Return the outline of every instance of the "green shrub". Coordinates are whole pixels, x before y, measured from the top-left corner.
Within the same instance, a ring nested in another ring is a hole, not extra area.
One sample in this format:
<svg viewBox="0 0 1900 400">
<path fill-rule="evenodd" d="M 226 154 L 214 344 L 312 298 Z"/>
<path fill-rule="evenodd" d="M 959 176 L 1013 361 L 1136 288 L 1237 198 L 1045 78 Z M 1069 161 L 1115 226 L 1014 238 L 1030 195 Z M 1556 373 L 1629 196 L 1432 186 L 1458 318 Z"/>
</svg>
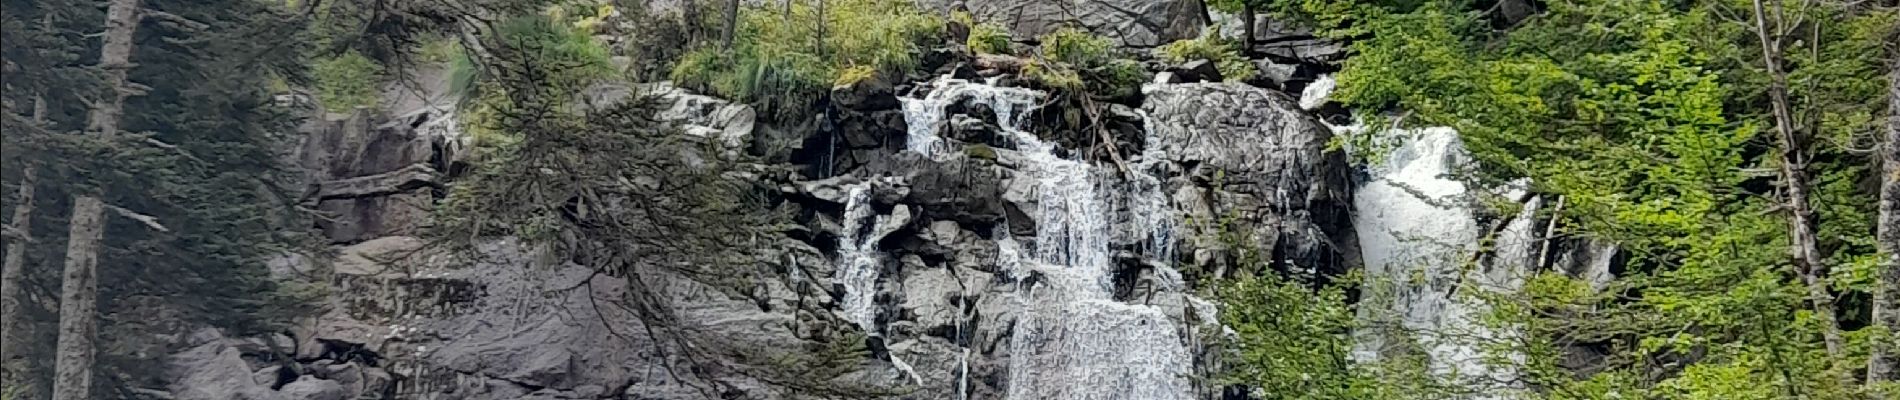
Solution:
<svg viewBox="0 0 1900 400">
<path fill-rule="evenodd" d="M 1171 63 L 1182 63 L 1202 59 L 1214 62 L 1226 81 L 1243 81 L 1251 78 L 1257 74 L 1257 69 L 1250 61 L 1240 54 L 1237 44 L 1223 39 L 1214 34 L 1219 28 L 1215 28 L 1198 38 L 1181 40 L 1162 46 L 1158 50 L 1162 58 Z"/>
<path fill-rule="evenodd" d="M 1045 60 L 1033 59 L 1025 63 L 1022 68 L 1022 75 L 1030 80 L 1049 88 L 1070 91 L 1076 91 L 1085 89 L 1085 82 L 1077 71 L 1066 65 Z"/>
<path fill-rule="evenodd" d="M 1042 54 L 1045 58 L 1075 66 L 1084 67 L 1101 65 L 1114 58 L 1115 44 L 1109 39 L 1094 35 L 1084 30 L 1071 27 L 1064 27 L 1039 38 Z"/>
<path fill-rule="evenodd" d="M 493 42 L 500 45 L 487 49 L 498 57 L 518 61 L 516 65 L 534 65 L 542 68 L 503 67 L 495 71 L 484 70 L 465 54 L 458 56 L 451 65 L 451 90 L 464 100 L 459 111 L 464 130 L 472 136 L 479 155 L 482 150 L 507 146 L 517 142 L 516 133 L 500 128 L 505 125 L 504 116 L 516 114 L 519 107 L 542 105 L 529 103 L 563 104 L 573 100 L 572 95 L 590 85 L 614 78 L 614 71 L 607 50 L 584 31 L 569 24 L 557 23 L 544 14 L 513 18 L 495 29 Z M 512 93 L 503 88 L 520 88 L 530 86 L 544 88 L 543 95 L 533 99 L 518 98 L 522 93 Z"/>
<path fill-rule="evenodd" d="M 923 45 L 939 38 L 943 30 L 943 19 L 921 12 L 908 1 L 854 0 L 827 1 L 824 19 L 825 33 L 821 48 L 818 38 L 818 12 L 812 5 L 793 3 L 788 19 L 784 8 L 778 6 L 741 9 L 740 24 L 732 49 L 722 49 L 716 45 L 693 50 L 681 58 L 670 75 L 676 84 L 753 104 L 765 115 L 800 116 L 835 83 L 842 81 L 846 72 L 862 75 L 866 71 L 900 74 L 916 66 Z"/>
<path fill-rule="evenodd" d="M 1051 88 L 1114 97 L 1132 94 L 1139 90 L 1139 85 L 1146 80 L 1147 72 L 1139 63 L 1120 54 L 1112 40 L 1075 28 L 1066 27 L 1041 37 L 1041 58 L 1025 64 L 1023 74 L 1033 80 Z"/>
<path fill-rule="evenodd" d="M 834 86 L 849 86 L 868 79 L 874 78 L 877 74 L 877 70 L 869 66 L 851 66 L 841 71 L 834 82 Z"/>
<path fill-rule="evenodd" d="M 325 109 L 335 112 L 345 112 L 355 108 L 375 105 L 380 95 L 380 87 L 383 80 L 383 69 L 380 64 L 354 51 L 348 51 L 335 56 L 319 59 L 312 70 L 316 82 L 318 99 Z"/>
<path fill-rule="evenodd" d="M 968 49 L 977 54 L 1009 54 L 1012 38 L 1007 30 L 995 24 L 977 22 L 972 15 L 967 12 L 959 11 L 951 14 L 952 20 L 970 28 L 970 32 L 965 44 Z"/>
</svg>

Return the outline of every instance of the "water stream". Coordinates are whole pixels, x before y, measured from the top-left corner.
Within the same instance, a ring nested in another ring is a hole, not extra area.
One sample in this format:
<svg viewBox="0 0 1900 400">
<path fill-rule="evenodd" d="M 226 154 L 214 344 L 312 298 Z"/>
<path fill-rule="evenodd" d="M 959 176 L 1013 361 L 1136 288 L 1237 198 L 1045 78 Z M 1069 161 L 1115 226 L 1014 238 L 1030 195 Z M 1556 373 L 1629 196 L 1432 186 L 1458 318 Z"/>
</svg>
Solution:
<svg viewBox="0 0 1900 400">
<path fill-rule="evenodd" d="M 1046 142 L 1027 130 L 1027 117 L 1045 96 L 1041 92 L 945 78 L 932 82 L 933 90 L 921 99 L 905 99 L 904 111 L 910 125 L 907 149 L 927 155 L 940 155 L 944 146 L 936 131 L 947 107 L 960 101 L 986 105 L 995 112 L 1004 138 L 1012 142 L 1023 157 L 1020 173 L 1012 179 L 1033 179 L 1037 227 L 1034 242 L 1022 243 L 1005 235 L 998 239 L 1000 256 L 1013 277 L 1018 278 L 1019 311 L 1010 343 L 1008 398 L 1095 400 L 1121 399 L 1186 400 L 1194 393 L 1187 378 L 1192 362 L 1175 323 L 1159 307 L 1123 303 L 1113 298 L 1114 259 L 1111 248 L 1117 200 L 1137 213 L 1128 217 L 1129 231 L 1149 240 L 1152 253 L 1171 254 L 1172 222 L 1158 180 L 1140 171 L 1130 171 L 1132 194 L 1110 193 L 1122 177 L 1085 161 L 1061 158 L 1054 144 Z M 1161 159 L 1161 155 L 1143 155 L 1144 163 Z"/>
</svg>

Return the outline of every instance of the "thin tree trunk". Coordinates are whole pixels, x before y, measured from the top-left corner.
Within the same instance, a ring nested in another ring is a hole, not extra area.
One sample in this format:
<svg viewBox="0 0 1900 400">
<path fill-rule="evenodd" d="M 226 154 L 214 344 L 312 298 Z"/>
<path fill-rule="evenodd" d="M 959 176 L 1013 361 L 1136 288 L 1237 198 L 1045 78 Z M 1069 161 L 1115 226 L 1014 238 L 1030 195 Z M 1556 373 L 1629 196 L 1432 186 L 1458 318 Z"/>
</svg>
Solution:
<svg viewBox="0 0 1900 400">
<path fill-rule="evenodd" d="M 722 46 L 727 49 L 731 49 L 733 45 L 736 30 L 739 23 L 738 18 L 738 13 L 740 4 L 740 0 L 728 0 L 724 10 L 724 19 L 726 23 L 723 29 L 721 37 Z"/>
<path fill-rule="evenodd" d="M 1878 282 L 1873 302 L 1873 323 L 1884 328 L 1892 335 L 1874 344 L 1868 371 L 1868 385 L 1894 381 L 1900 373 L 1900 358 L 1896 358 L 1896 352 L 1900 352 L 1900 288 L 1895 287 L 1900 284 L 1900 58 L 1895 58 L 1889 74 L 1889 105 L 1885 134 L 1878 151 L 1880 162 L 1880 196 L 1877 226 L 1877 247 L 1882 257 L 1877 276 Z"/>
<path fill-rule="evenodd" d="M 24 299 L 22 289 L 27 242 L 30 238 L 30 222 L 33 208 L 36 172 L 32 166 L 26 166 L 22 172 L 22 178 L 19 185 L 17 202 L 13 210 L 11 229 L 19 235 L 7 244 L 4 264 L 0 264 L 0 388 L 24 388 L 23 367 L 24 358 L 20 351 L 27 339 L 23 334 L 25 324 Z"/>
<path fill-rule="evenodd" d="M 825 48 L 824 44 L 827 23 L 826 16 L 826 0 L 817 0 L 816 15 L 816 21 L 817 25 L 816 30 L 815 46 L 816 52 L 821 58 L 825 56 Z"/>
<path fill-rule="evenodd" d="M 1787 77 L 1781 66 L 1782 50 L 1779 37 L 1770 29 L 1781 29 L 1779 16 L 1774 26 L 1769 25 L 1763 0 L 1753 0 L 1755 30 L 1762 47 L 1765 66 L 1772 80 L 1768 88 L 1776 131 L 1780 142 L 1781 176 L 1787 192 L 1786 204 L 1790 233 L 1790 249 L 1793 261 L 1808 289 L 1809 301 L 1821 323 L 1824 343 L 1830 358 L 1840 360 L 1843 355 L 1843 341 L 1832 297 L 1828 288 L 1828 266 L 1823 263 L 1817 243 L 1815 222 L 1809 199 L 1810 191 L 1806 168 L 1807 139 L 1803 133 L 1797 131 L 1787 93 Z M 1781 7 L 1776 3 L 1777 16 Z"/>
<path fill-rule="evenodd" d="M 701 25 L 702 20 L 695 0 L 682 0 L 681 5 L 681 13 L 687 32 L 687 48 L 690 48 L 699 42 L 703 29 Z"/>
<path fill-rule="evenodd" d="M 1251 56 L 1255 51 L 1256 31 L 1256 12 L 1251 1 L 1243 1 L 1241 14 L 1243 33 L 1242 48 L 1241 53 L 1247 56 Z"/>
<path fill-rule="evenodd" d="M 69 228 L 68 245 L 62 284 L 59 331 L 53 400 L 88 400 L 92 398 L 89 393 L 94 359 L 96 328 L 94 318 L 96 310 L 97 290 L 96 264 L 104 227 L 104 206 L 96 196 L 75 196 Z"/>
<path fill-rule="evenodd" d="M 97 284 L 97 259 L 103 235 L 104 208 L 99 198 L 88 194 L 74 195 L 63 276 L 53 400 L 89 400 L 95 353 Z M 107 74 L 107 79 L 114 89 L 109 98 L 93 101 L 89 121 L 90 130 L 102 136 L 117 135 L 123 111 L 123 100 L 133 93 L 126 81 L 127 70 L 131 68 L 130 58 L 133 36 L 139 22 L 139 0 L 111 0 L 107 12 L 99 65 Z"/>
<path fill-rule="evenodd" d="M 0 264 L 0 388 L 12 388 L 16 390 L 27 390 L 27 380 L 22 377 L 25 373 L 24 358 L 20 351 L 26 341 L 23 284 L 27 246 L 31 239 L 31 220 L 36 184 L 36 168 L 30 164 L 23 168 L 16 207 L 13 212 L 11 229 L 19 236 L 7 244 L 5 261 Z M 43 95 L 35 95 L 31 118 L 34 124 L 44 128 L 47 114 L 47 105 Z M 50 26 L 50 16 L 42 21 Z"/>
</svg>

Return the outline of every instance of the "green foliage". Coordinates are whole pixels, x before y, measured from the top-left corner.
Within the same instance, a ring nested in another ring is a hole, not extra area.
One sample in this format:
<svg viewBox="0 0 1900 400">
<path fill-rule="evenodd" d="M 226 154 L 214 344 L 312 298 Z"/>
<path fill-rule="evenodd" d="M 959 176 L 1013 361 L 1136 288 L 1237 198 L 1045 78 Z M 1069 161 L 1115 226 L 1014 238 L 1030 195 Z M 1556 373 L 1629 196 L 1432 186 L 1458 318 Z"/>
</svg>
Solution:
<svg viewBox="0 0 1900 400">
<path fill-rule="evenodd" d="M 980 23 L 966 11 L 957 11 L 949 17 L 965 27 L 969 27 L 969 38 L 962 43 L 969 46 L 969 50 L 980 55 L 1007 55 L 1012 40 L 1009 36 L 1009 30 L 993 23 Z"/>
<path fill-rule="evenodd" d="M 833 86 L 849 86 L 869 79 L 876 78 L 877 70 L 869 66 L 851 66 L 841 71 Z"/>
<path fill-rule="evenodd" d="M 1072 92 L 1085 90 L 1085 82 L 1078 72 L 1068 66 L 1044 60 L 1029 60 L 1022 68 L 1022 75 L 1027 78 L 1046 87 Z"/>
<path fill-rule="evenodd" d="M 517 65 L 483 66 L 464 53 L 451 64 L 451 91 L 460 95 L 464 102 L 460 111 L 463 128 L 474 138 L 478 155 L 491 149 L 506 146 L 519 138 L 519 132 L 507 128 L 503 116 L 519 114 L 523 97 L 538 99 L 531 103 L 538 107 L 573 104 L 572 95 L 589 86 L 611 78 L 614 74 L 607 50 L 586 33 L 542 15 L 526 15 L 506 21 L 492 34 L 490 51 L 502 56 L 532 61 Z M 532 81 L 536 85 L 504 86 L 499 83 L 510 78 Z"/>
<path fill-rule="evenodd" d="M 1074 27 L 1064 27 L 1038 38 L 1042 57 L 1058 62 L 1076 66 L 1090 66 L 1102 64 L 1114 58 L 1115 47 L 1113 41 Z"/>
<path fill-rule="evenodd" d="M 1232 366 L 1220 376 L 1222 383 L 1248 386 L 1262 399 L 1284 400 L 1427 399 L 1445 398 L 1456 389 L 1445 386 L 1427 372 L 1426 360 L 1415 353 L 1396 351 L 1401 345 L 1386 346 L 1393 355 L 1378 361 L 1357 360 L 1352 353 L 1356 342 L 1354 331 L 1370 328 L 1348 300 L 1345 290 L 1357 277 L 1347 277 L 1335 284 L 1320 286 L 1268 272 L 1263 275 L 1246 277 L 1218 284 L 1217 293 L 1222 305 L 1219 316 L 1221 325 L 1232 330 L 1222 362 Z"/>
<path fill-rule="evenodd" d="M 1364 110 L 1402 110 L 1409 126 L 1453 126 L 1483 167 L 1468 178 L 1490 184 L 1530 177 L 1535 191 L 1565 199 L 1563 214 L 1553 215 L 1565 233 L 1617 243 L 1628 256 L 1630 269 L 1606 292 L 1598 293 L 1567 277 L 1546 274 L 1530 281 L 1522 294 L 1482 296 L 1493 308 L 1490 324 L 1529 333 L 1526 340 L 1500 344 L 1493 350 L 1524 355 L 1520 373 L 1547 398 L 1851 398 L 1859 388 L 1842 386 L 1838 377 L 1864 362 L 1857 351 L 1831 358 L 1819 344 L 1821 326 L 1807 306 L 1805 290 L 1789 265 L 1787 223 L 1777 211 L 1775 192 L 1755 188 L 1772 176 L 1749 171 L 1778 163 L 1763 128 L 1768 127 L 1759 46 L 1741 23 L 1718 15 L 1749 15 L 1748 3 L 1715 1 L 1595 0 L 1547 3 L 1541 14 L 1500 32 L 1468 3 L 1440 1 L 1306 1 L 1255 5 L 1269 9 L 1297 10 L 1335 37 L 1355 37 L 1333 98 Z M 1816 129 L 1813 206 L 1823 217 L 1821 246 L 1829 263 L 1839 268 L 1829 281 L 1847 297 L 1866 289 L 1871 260 L 1871 193 L 1852 182 L 1869 182 L 1867 158 L 1845 150 L 1870 128 L 1884 82 L 1867 79 L 1881 70 L 1879 37 L 1891 37 L 1893 14 L 1875 11 L 1854 12 L 1825 2 L 1786 11 L 1813 20 L 1837 21 L 1800 34 L 1807 46 L 1790 58 L 1791 93 Z M 1560 362 L 1570 346 L 1582 344 L 1610 349 L 1594 374 L 1579 376 Z M 1382 138 L 1354 137 L 1353 144 L 1381 142 Z"/>
<path fill-rule="evenodd" d="M 102 101 L 111 83 L 93 67 L 105 11 L 94 1 L 0 1 L 0 33 L 7 65 L 0 94 L 0 144 L 8 190 L 15 190 L 24 166 L 36 170 L 36 197 L 25 255 L 33 265 L 23 278 L 30 293 L 59 293 L 57 261 L 65 252 L 68 206 L 64 200 L 81 193 L 99 196 L 105 203 L 153 217 L 167 229 L 157 230 L 126 218 L 110 217 L 99 255 L 95 398 L 122 398 L 130 387 L 151 387 L 165 355 L 176 349 L 164 338 L 182 327 L 217 327 L 234 336 L 278 331 L 308 309 L 267 274 L 266 262 L 290 252 L 309 249 L 302 227 L 312 226 L 307 214 L 296 210 L 297 194 L 282 188 L 293 181 L 280 153 L 305 111 L 278 108 L 270 86 L 278 77 L 307 75 L 302 44 L 283 34 L 299 30 L 300 17 L 267 2 L 148 0 L 141 5 L 204 24 L 189 30 L 153 22 L 139 29 L 126 79 L 141 85 L 139 93 L 126 99 L 119 120 L 122 135 L 69 134 L 86 129 L 90 102 Z M 42 333 L 25 345 L 29 380 L 49 376 L 56 306 L 33 295 L 24 308 L 30 332 Z M 45 398 L 47 385 L 31 381 L 5 389 L 18 398 Z M 36 101 L 47 106 L 42 120 L 28 118 Z"/>
<path fill-rule="evenodd" d="M 814 4 L 794 3 L 789 16 L 778 6 L 741 9 L 736 42 L 727 50 L 716 45 L 698 48 L 683 56 L 670 75 L 676 84 L 749 103 L 760 109 L 762 115 L 796 118 L 810 112 L 811 105 L 823 96 L 847 69 L 862 66 L 878 72 L 899 75 L 915 67 L 923 45 L 942 35 L 943 20 L 923 13 L 908 1 L 845 0 L 827 1 L 822 23 Z M 818 28 L 822 25 L 824 34 L 821 41 Z"/>
<path fill-rule="evenodd" d="M 317 60 L 313 68 L 318 100 L 325 108 L 333 112 L 345 112 L 360 107 L 368 107 L 376 105 L 380 98 L 383 79 L 382 65 L 354 51 L 349 51 L 336 56 Z"/>
<path fill-rule="evenodd" d="M 1147 79 L 1147 71 L 1138 63 L 1120 54 L 1113 41 L 1073 27 L 1065 27 L 1040 37 L 1039 58 L 1029 60 L 1023 67 L 1022 75 L 1046 87 L 1078 95 L 1088 94 L 1112 97 L 1126 96 L 1138 92 L 1140 84 Z"/>
<path fill-rule="evenodd" d="M 1183 63 L 1195 60 L 1207 60 L 1215 63 L 1226 81 L 1245 81 L 1257 75 L 1258 71 L 1254 64 L 1240 54 L 1238 44 L 1225 40 L 1218 36 L 1219 27 L 1214 27 L 1198 38 L 1180 40 L 1163 46 L 1158 49 L 1163 59 L 1171 63 Z"/>
</svg>

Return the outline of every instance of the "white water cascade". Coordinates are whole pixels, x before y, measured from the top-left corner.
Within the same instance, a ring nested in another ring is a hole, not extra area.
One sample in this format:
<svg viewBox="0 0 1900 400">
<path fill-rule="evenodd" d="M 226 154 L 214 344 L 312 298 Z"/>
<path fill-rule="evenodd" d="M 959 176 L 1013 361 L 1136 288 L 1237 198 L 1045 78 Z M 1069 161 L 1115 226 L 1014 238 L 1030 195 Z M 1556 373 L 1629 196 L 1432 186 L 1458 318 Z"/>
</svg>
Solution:
<svg viewBox="0 0 1900 400">
<path fill-rule="evenodd" d="M 999 257 L 1019 283 L 1019 312 L 1010 345 L 1008 399 L 1108 400 L 1112 399 L 1191 400 L 1193 391 L 1187 376 L 1192 360 L 1173 321 L 1157 307 L 1122 303 L 1113 298 L 1111 239 L 1115 211 L 1106 192 L 1119 178 L 1086 162 L 1061 158 L 1053 145 L 1025 130 L 1027 116 L 1044 97 L 1040 92 L 944 78 L 932 82 L 933 90 L 922 99 L 904 99 L 910 150 L 936 157 L 944 150 L 935 129 L 947 106 L 961 100 L 984 104 L 997 112 L 998 124 L 1024 157 L 1017 179 L 1034 179 L 1037 225 L 1032 257 L 1013 238 L 999 237 Z M 1164 203 L 1153 204 L 1160 195 L 1158 179 L 1137 177 L 1131 186 L 1154 194 L 1130 196 L 1128 210 L 1143 210 L 1143 215 L 1132 216 L 1130 230 L 1150 239 L 1171 240 L 1172 218 Z"/>
<path fill-rule="evenodd" d="M 871 186 L 874 182 L 863 182 L 849 186 L 839 247 L 839 266 L 837 274 L 845 292 L 841 304 L 846 320 L 859 326 L 869 336 L 879 336 L 880 332 L 876 324 L 875 298 L 882 269 L 875 242 L 895 228 L 872 207 Z M 890 361 L 897 370 L 914 383 L 921 384 L 921 379 L 913 367 L 895 355 L 890 355 Z"/>
<path fill-rule="evenodd" d="M 1541 201 L 1533 198 L 1502 227 L 1481 227 L 1475 207 L 1468 199 L 1475 190 L 1450 175 L 1471 162 L 1456 132 L 1448 127 L 1395 129 L 1380 133 L 1382 137 L 1402 144 L 1385 156 L 1382 164 L 1370 166 L 1372 179 L 1355 190 L 1353 226 L 1358 237 L 1368 281 L 1358 319 L 1372 329 L 1357 332 L 1354 359 L 1371 361 L 1410 340 L 1430 355 L 1432 371 L 1442 377 L 1455 377 L 1473 382 L 1510 382 L 1514 370 L 1487 362 L 1482 343 L 1493 342 L 1511 333 L 1488 328 L 1478 320 L 1486 310 L 1480 300 L 1458 294 L 1460 290 L 1515 291 L 1529 268 L 1537 240 L 1534 214 Z M 1301 106 L 1309 108 L 1320 106 L 1334 86 L 1330 77 L 1321 77 L 1302 94 Z M 1338 134 L 1356 134 L 1365 129 L 1356 120 L 1354 125 L 1330 127 Z M 1494 233 L 1494 244 L 1488 252 L 1480 252 L 1481 238 Z M 1471 263 L 1478 254 L 1488 254 L 1485 262 Z M 1516 198 L 1518 193 L 1501 193 Z M 1488 388 L 1471 387 L 1481 392 Z"/>
<path fill-rule="evenodd" d="M 877 280 L 881 271 L 875 246 L 873 230 L 881 218 L 871 206 L 871 197 L 869 183 L 859 183 L 849 188 L 845 210 L 839 253 L 840 266 L 837 273 L 845 291 L 842 306 L 846 319 L 871 334 L 878 332 L 875 325 L 874 301 Z"/>
</svg>

